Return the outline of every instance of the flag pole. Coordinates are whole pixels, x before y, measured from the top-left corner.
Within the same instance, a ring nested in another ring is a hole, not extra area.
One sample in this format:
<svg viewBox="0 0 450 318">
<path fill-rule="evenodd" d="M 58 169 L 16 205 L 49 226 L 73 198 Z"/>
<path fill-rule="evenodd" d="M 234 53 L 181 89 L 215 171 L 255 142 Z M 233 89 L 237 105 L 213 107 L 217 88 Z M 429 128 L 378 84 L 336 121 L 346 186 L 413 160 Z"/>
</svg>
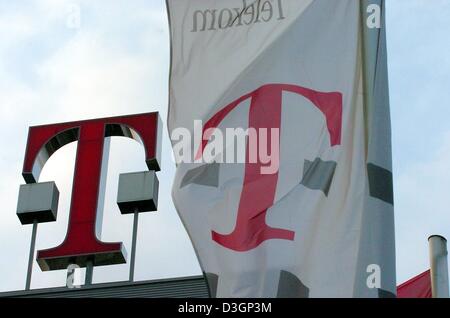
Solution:
<svg viewBox="0 0 450 318">
<path fill-rule="evenodd" d="M 363 88 L 364 94 L 364 118 L 366 123 L 365 128 L 365 136 L 366 146 L 369 142 L 369 129 L 368 120 L 371 115 L 370 113 L 373 109 L 373 104 L 375 79 L 377 64 L 377 54 L 379 50 L 379 45 L 381 34 L 380 29 L 384 27 L 384 0 L 362 0 L 360 3 L 360 14 L 361 32 L 360 36 L 361 42 Z M 371 4 L 376 4 L 380 9 L 380 23 L 379 27 L 369 27 L 368 22 L 368 9 Z"/>
<path fill-rule="evenodd" d="M 443 237 L 439 235 L 433 235 L 428 238 L 429 244 L 430 261 L 432 293 L 432 298 L 449 298 L 449 288 L 448 267 L 447 254 L 448 256 L 447 247 L 447 240 Z"/>
</svg>

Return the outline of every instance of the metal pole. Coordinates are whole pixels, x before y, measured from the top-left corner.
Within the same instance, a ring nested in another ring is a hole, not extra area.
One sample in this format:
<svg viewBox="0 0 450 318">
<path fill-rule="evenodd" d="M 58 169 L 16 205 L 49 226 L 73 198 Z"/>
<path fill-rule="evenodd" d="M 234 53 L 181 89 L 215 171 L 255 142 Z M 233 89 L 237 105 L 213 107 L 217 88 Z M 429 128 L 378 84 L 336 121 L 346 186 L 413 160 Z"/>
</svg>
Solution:
<svg viewBox="0 0 450 318">
<path fill-rule="evenodd" d="M 92 284 L 93 272 L 93 268 L 94 268 L 92 260 L 88 260 L 86 264 L 85 282 L 85 285 L 88 286 Z"/>
<path fill-rule="evenodd" d="M 134 213 L 133 231 L 132 236 L 132 246 L 130 264 L 129 281 L 134 281 L 135 264 L 136 252 L 137 237 L 138 231 L 138 220 L 139 212 L 138 208 L 135 208 Z"/>
<path fill-rule="evenodd" d="M 32 234 L 31 239 L 29 255 L 28 266 L 25 289 L 26 291 L 30 290 L 31 285 L 31 281 L 33 266 L 33 260 L 35 248 L 37 229 L 38 223 L 36 219 L 34 219 L 33 222 Z"/>
<path fill-rule="evenodd" d="M 447 254 L 448 256 L 447 247 L 447 240 L 443 237 L 438 235 L 434 235 L 429 237 L 430 266 L 431 272 L 432 298 L 449 298 L 449 286 L 448 269 Z"/>
</svg>

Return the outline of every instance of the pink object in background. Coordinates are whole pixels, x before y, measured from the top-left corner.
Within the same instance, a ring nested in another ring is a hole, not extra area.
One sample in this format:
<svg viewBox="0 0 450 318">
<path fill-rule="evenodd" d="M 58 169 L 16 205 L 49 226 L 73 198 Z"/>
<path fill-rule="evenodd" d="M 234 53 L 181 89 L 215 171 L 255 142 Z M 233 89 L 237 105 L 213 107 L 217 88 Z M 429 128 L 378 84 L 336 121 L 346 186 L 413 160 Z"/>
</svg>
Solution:
<svg viewBox="0 0 450 318">
<path fill-rule="evenodd" d="M 432 298 L 431 278 L 429 269 L 421 274 L 405 282 L 397 287 L 397 298 Z"/>
</svg>

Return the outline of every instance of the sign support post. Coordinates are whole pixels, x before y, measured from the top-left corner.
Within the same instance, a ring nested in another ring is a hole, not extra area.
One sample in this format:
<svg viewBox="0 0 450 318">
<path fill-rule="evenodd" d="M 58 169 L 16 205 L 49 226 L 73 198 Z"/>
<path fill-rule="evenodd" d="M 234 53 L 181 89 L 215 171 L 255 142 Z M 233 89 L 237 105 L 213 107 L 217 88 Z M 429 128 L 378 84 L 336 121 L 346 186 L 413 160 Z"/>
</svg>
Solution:
<svg viewBox="0 0 450 318">
<path fill-rule="evenodd" d="M 432 292 L 432 298 L 449 298 L 449 286 L 448 269 L 447 254 L 448 256 L 447 247 L 447 240 L 443 237 L 438 235 L 434 235 L 429 237 L 430 264 L 430 269 Z"/>
<path fill-rule="evenodd" d="M 33 266 L 33 259 L 35 250 L 35 246 L 37 233 L 38 222 L 36 218 L 33 221 L 32 234 L 31 238 L 29 256 L 27 273 L 25 290 L 27 291 L 30 290 L 31 285 L 31 281 Z"/>
<path fill-rule="evenodd" d="M 139 209 L 135 207 L 134 214 L 133 228 L 132 241 L 132 247 L 130 259 L 130 266 L 129 281 L 132 282 L 134 281 L 135 263 L 136 255 L 136 251 L 137 237 L 138 231 L 139 213 Z"/>
</svg>

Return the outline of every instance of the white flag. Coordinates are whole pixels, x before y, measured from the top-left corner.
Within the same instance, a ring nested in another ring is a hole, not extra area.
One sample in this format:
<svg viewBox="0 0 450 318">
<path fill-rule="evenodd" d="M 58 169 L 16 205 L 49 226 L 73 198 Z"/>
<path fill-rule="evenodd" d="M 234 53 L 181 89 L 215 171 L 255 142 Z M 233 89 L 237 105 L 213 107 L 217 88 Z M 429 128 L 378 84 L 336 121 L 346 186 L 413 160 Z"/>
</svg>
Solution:
<svg viewBox="0 0 450 318">
<path fill-rule="evenodd" d="M 373 1 L 339 0 L 168 0 L 172 57 L 170 83 L 169 131 L 178 165 L 172 193 L 175 205 L 192 241 L 213 297 L 387 297 L 395 295 L 395 260 L 389 105 L 388 98 L 383 0 Z"/>
</svg>

